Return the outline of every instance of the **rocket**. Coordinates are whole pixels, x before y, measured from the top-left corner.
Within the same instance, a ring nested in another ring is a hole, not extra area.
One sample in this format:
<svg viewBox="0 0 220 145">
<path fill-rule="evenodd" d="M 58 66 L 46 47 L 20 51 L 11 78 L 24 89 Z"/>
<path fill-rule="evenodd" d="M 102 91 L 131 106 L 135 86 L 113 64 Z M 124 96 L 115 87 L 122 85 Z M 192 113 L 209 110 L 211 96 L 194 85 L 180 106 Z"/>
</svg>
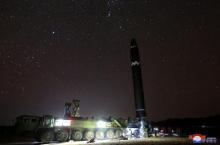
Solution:
<svg viewBox="0 0 220 145">
<path fill-rule="evenodd" d="M 139 52 L 136 41 L 135 39 L 132 39 L 130 45 L 130 57 L 131 61 L 132 75 L 133 80 L 134 96 L 135 100 L 136 118 L 137 118 L 141 119 L 146 118 L 145 104 L 143 88 L 142 77 L 141 70 L 140 57 Z"/>
</svg>

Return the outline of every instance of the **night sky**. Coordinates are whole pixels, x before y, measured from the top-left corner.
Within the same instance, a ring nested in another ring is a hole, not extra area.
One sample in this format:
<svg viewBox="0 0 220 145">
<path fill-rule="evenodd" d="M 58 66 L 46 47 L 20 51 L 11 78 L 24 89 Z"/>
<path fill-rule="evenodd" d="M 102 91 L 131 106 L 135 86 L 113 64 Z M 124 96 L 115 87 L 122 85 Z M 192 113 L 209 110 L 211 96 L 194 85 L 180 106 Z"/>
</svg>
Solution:
<svg viewBox="0 0 220 145">
<path fill-rule="evenodd" d="M 41 115 L 48 114 L 62 117 L 64 112 L 64 103 L 76 98 L 81 100 L 80 112 L 81 116 L 115 116 L 122 117 L 135 116 L 132 77 L 129 53 L 130 38 L 136 38 L 140 53 L 147 114 L 150 120 L 160 120 L 170 118 L 199 117 L 220 114 L 220 6 L 220 2 L 216 0 L 111 0 L 0 0 L 0 124 L 10 123 L 17 116 L 23 114 Z"/>
</svg>

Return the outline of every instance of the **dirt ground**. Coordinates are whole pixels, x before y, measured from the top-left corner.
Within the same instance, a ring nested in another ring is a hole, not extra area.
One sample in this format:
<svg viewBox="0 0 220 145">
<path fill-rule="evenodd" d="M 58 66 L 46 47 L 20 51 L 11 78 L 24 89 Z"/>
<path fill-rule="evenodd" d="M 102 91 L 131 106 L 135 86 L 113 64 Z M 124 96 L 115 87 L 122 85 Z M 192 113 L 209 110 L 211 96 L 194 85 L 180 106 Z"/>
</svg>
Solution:
<svg viewBox="0 0 220 145">
<path fill-rule="evenodd" d="M 91 143 L 87 143 L 87 141 L 80 141 L 74 142 L 76 141 L 71 141 L 63 143 L 59 143 L 53 142 L 54 143 L 44 144 L 45 145 L 86 145 L 92 144 L 90 145 L 191 145 L 193 144 L 192 141 L 189 141 L 188 138 L 169 138 L 163 137 L 165 138 L 156 138 L 138 139 L 120 140 L 102 140 L 104 141 L 99 140 L 95 140 L 95 142 Z M 0 145 L 38 145 L 42 143 L 34 142 L 34 139 L 21 137 L 15 137 L 11 136 L 10 138 L 4 138 L 0 140 Z M 220 145 L 219 140 L 218 141 L 218 142 L 214 144 L 203 143 L 203 145 Z"/>
<path fill-rule="evenodd" d="M 78 142 L 73 142 L 59 143 L 56 145 L 82 145 L 86 144 L 97 145 L 192 145 L 193 143 L 186 138 L 149 138 L 147 139 L 139 139 L 121 140 L 110 140 L 100 141 L 96 141 L 93 143 L 87 143 L 86 141 Z M 204 145 L 210 145 L 206 143 L 205 143 Z M 213 145 L 217 145 L 217 143 L 215 144 L 211 144 Z"/>
</svg>

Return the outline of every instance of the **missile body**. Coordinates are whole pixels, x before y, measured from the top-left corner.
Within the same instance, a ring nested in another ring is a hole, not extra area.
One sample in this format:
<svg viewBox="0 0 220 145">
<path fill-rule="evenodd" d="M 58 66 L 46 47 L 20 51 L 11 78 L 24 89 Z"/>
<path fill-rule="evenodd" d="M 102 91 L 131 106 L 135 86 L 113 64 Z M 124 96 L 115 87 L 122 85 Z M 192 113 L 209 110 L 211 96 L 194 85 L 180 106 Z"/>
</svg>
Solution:
<svg viewBox="0 0 220 145">
<path fill-rule="evenodd" d="M 134 92 L 135 104 L 136 114 L 136 118 L 137 118 L 141 119 L 146 118 L 145 104 L 143 88 L 142 78 L 141 69 L 140 61 L 140 57 L 136 41 L 137 40 L 133 39 L 131 40 L 130 49 L 130 55 L 132 71 L 133 84 Z"/>
</svg>

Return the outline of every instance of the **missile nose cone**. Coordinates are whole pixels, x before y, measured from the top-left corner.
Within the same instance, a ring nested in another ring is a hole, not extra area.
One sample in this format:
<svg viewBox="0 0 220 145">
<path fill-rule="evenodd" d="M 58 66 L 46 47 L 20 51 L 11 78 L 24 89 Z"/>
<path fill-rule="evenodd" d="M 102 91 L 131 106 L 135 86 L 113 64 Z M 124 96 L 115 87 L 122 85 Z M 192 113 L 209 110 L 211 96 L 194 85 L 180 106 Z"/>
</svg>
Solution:
<svg viewBox="0 0 220 145">
<path fill-rule="evenodd" d="M 132 37 L 130 46 L 132 47 L 137 46 L 136 40 L 133 38 Z"/>
</svg>

